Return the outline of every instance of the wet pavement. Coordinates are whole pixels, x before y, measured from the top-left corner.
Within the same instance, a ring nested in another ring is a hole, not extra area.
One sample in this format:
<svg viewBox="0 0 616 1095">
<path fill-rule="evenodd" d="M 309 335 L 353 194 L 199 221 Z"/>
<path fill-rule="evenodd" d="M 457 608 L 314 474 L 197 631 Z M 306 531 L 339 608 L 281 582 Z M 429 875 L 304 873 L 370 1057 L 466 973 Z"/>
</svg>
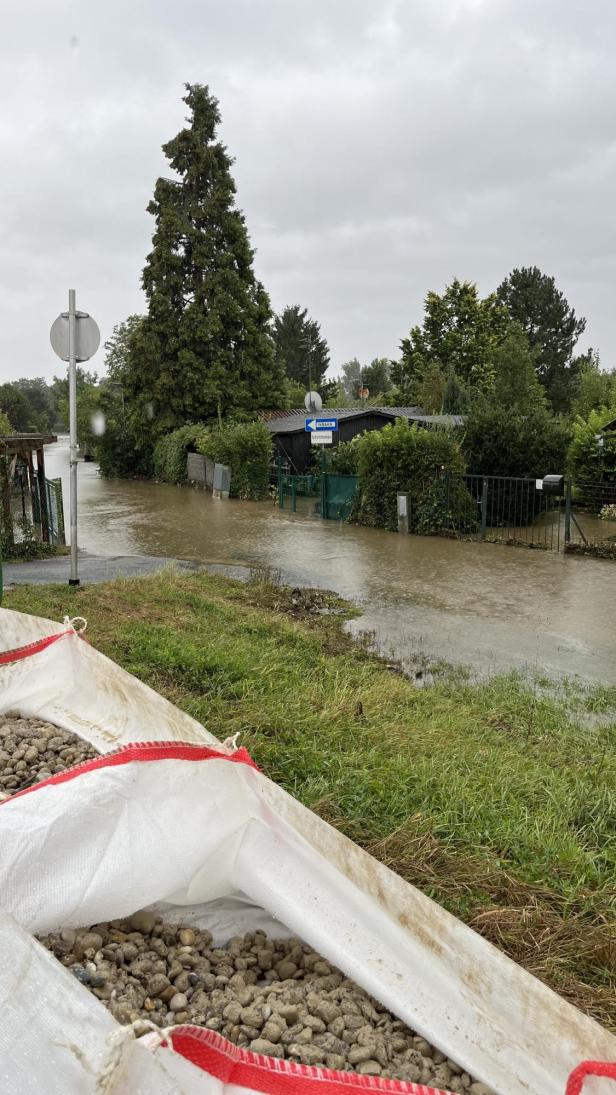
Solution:
<svg viewBox="0 0 616 1095">
<path fill-rule="evenodd" d="M 190 571 L 200 568 L 196 564 L 160 557 L 139 555 L 129 556 L 102 556 L 80 551 L 78 561 L 78 573 L 81 584 L 99 583 L 119 577 L 132 577 L 156 572 L 169 565 L 175 565 L 182 569 Z M 70 555 L 57 558 L 36 560 L 20 563 L 4 563 L 3 568 L 4 584 L 5 588 L 19 584 L 68 583 L 70 575 Z"/>
</svg>

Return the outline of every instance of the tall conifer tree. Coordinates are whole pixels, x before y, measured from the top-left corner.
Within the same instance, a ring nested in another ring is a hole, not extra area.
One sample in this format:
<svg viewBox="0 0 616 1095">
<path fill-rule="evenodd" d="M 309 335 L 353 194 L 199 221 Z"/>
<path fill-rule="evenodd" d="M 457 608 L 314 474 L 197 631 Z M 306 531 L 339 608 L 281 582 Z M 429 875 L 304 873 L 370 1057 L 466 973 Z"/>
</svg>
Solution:
<svg viewBox="0 0 616 1095">
<path fill-rule="evenodd" d="M 217 101 L 206 86 L 187 84 L 184 100 L 190 110 L 186 127 L 162 147 L 176 178 L 159 178 L 148 210 L 155 219 L 155 232 L 142 278 L 149 312 L 133 335 L 126 380 L 131 407 L 131 428 L 139 449 L 142 437 L 147 446 L 158 436 L 189 421 L 203 421 L 221 414 L 252 414 L 257 408 L 278 406 L 283 398 L 283 374 L 275 359 L 269 298 L 253 272 L 253 256 L 243 215 L 235 204 L 236 189 L 231 173 L 232 160 L 215 134 L 221 118 Z"/>
</svg>

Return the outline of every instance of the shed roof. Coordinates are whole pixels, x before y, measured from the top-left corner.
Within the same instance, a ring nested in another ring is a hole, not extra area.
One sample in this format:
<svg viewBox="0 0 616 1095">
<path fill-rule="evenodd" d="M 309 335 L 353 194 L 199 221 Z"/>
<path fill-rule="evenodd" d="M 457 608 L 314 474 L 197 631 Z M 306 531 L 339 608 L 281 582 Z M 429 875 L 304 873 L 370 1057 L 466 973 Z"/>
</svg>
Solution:
<svg viewBox="0 0 616 1095">
<path fill-rule="evenodd" d="M 5 453 L 11 456 L 31 452 L 42 449 L 46 445 L 57 442 L 57 436 L 52 434 L 43 434 L 25 433 L 0 437 L 0 445 Z"/>
<path fill-rule="evenodd" d="M 600 428 L 600 432 L 616 432 L 616 418 L 613 419 L 605 424 Z"/>
<path fill-rule="evenodd" d="M 426 415 L 420 407 L 397 407 L 365 406 L 349 408 L 324 408 L 318 415 L 322 417 L 335 417 L 341 420 L 355 419 L 369 416 L 373 414 L 378 414 L 393 421 L 402 418 L 427 425 L 438 425 L 461 426 L 464 422 L 464 418 L 459 415 Z M 302 408 L 285 412 L 279 417 L 270 417 L 264 422 L 272 434 L 303 432 L 305 428 L 305 418 L 312 417 Z"/>
</svg>

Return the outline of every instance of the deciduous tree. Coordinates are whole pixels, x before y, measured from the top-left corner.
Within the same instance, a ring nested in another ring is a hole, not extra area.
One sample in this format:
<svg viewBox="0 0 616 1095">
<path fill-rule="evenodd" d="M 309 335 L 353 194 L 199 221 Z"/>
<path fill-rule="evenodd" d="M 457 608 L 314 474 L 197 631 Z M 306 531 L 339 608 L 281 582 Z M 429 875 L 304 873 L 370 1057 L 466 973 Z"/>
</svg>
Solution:
<svg viewBox="0 0 616 1095">
<path fill-rule="evenodd" d="M 507 311 L 494 294 L 482 299 L 479 295 L 475 284 L 467 281 L 462 282 L 455 278 L 442 294 L 429 292 L 425 301 L 423 323 L 412 328 L 408 337 L 401 341 L 402 359 L 392 367 L 392 381 L 407 394 L 408 401 L 420 403 L 416 394 L 428 371 L 436 365 L 446 374 L 451 368 L 467 389 L 477 392 L 487 392 L 492 388 L 495 374 L 494 357 L 496 349 L 506 336 L 510 322 Z"/>
</svg>

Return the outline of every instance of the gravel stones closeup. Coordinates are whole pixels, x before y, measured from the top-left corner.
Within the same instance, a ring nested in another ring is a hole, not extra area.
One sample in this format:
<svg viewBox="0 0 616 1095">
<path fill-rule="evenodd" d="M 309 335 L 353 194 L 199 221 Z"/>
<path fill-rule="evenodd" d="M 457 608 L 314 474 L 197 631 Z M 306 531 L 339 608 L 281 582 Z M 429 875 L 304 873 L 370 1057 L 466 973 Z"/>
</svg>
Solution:
<svg viewBox="0 0 616 1095">
<path fill-rule="evenodd" d="M 0 796 L 5 797 L 86 760 L 100 756 L 95 748 L 75 735 L 38 719 L 0 716 Z"/>
<path fill-rule="evenodd" d="M 86 930 L 67 930 L 48 935 L 40 941 L 107 1006 L 118 1022 L 126 1024 L 146 1019 L 162 1027 L 187 1023 L 211 1028 L 235 1044 L 261 1054 L 329 1068 L 420 1083 L 467 1095 L 491 1095 L 490 1089 L 473 1079 L 300 940 L 272 940 L 259 931 L 231 938 L 224 947 L 213 947 L 211 933 L 185 925 L 172 925 L 144 910 L 127 919 L 94 925 Z"/>
</svg>

